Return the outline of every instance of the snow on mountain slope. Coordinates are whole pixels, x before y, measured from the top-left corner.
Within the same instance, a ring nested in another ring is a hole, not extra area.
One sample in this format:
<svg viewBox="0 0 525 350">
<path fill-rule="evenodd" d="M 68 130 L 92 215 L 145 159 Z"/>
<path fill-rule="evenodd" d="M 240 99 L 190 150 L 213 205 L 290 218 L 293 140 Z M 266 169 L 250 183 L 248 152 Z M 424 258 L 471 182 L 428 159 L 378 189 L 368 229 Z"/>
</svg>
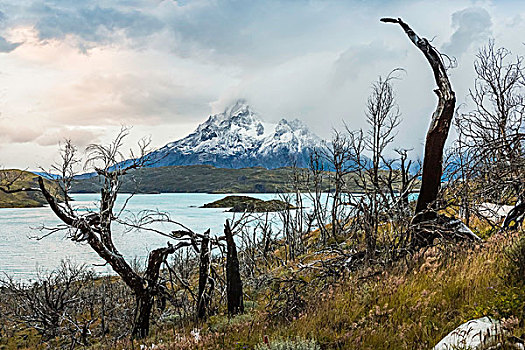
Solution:
<svg viewBox="0 0 525 350">
<path fill-rule="evenodd" d="M 283 119 L 277 124 L 270 124 L 262 122 L 258 115 L 251 110 L 245 100 L 239 100 L 222 113 L 210 116 L 204 123 L 200 124 L 194 132 L 182 139 L 168 144 L 149 155 L 156 160 L 154 166 L 209 164 L 217 167 L 238 168 L 259 166 L 271 169 L 296 164 L 301 167 L 307 167 L 310 152 L 315 148 L 322 147 L 322 140 L 314 134 L 299 120 L 288 121 Z"/>
</svg>

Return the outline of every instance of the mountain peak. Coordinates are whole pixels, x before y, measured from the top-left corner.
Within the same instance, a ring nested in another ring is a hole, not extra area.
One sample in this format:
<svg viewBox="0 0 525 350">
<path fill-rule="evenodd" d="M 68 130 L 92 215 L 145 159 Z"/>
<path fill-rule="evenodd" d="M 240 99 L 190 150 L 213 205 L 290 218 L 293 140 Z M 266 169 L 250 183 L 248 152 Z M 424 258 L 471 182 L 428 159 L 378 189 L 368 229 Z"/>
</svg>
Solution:
<svg viewBox="0 0 525 350">
<path fill-rule="evenodd" d="M 265 124 L 250 108 L 246 100 L 240 98 L 221 113 L 212 115 L 203 123 L 198 126 L 194 132 L 182 139 L 168 144 L 154 153 L 154 158 L 159 160 L 154 166 L 186 165 L 205 164 L 227 168 L 236 168 L 260 166 L 267 168 L 274 168 L 291 165 L 295 163 L 299 166 L 307 167 L 310 151 L 322 145 L 320 138 L 309 131 L 305 124 L 296 119 L 291 121 L 283 119 L 277 124 Z"/>
<path fill-rule="evenodd" d="M 236 116 L 240 114 L 253 114 L 253 113 L 250 108 L 250 107 L 245 99 L 239 99 L 226 108 L 223 114 L 230 117 Z"/>
</svg>

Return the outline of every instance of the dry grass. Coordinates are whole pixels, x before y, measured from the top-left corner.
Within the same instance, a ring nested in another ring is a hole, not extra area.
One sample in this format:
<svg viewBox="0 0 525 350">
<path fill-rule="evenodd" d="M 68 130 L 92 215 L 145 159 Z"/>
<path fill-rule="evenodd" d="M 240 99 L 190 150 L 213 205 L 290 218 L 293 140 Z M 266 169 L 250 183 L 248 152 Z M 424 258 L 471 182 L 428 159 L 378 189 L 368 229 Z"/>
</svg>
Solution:
<svg viewBox="0 0 525 350">
<path fill-rule="evenodd" d="M 449 332 L 465 321 L 487 315 L 502 319 L 514 335 L 521 336 L 525 331 L 524 317 L 525 307 L 525 286 L 523 281 L 509 275 L 511 261 L 507 257 L 508 248 L 515 245 L 521 234 L 499 234 L 490 238 L 483 245 L 438 247 L 431 248 L 384 271 L 365 270 L 329 286 L 316 284 L 305 290 L 304 299 L 307 305 L 296 317 L 287 322 L 275 317 L 267 306 L 268 297 L 272 296 L 269 290 L 258 294 L 256 301 L 251 303 L 247 314 L 230 319 L 225 316 L 215 316 L 203 324 L 189 324 L 183 328 L 172 328 L 160 325 L 143 345 L 155 344 L 155 349 L 236 349 L 253 348 L 267 336 L 270 342 L 285 339 L 313 339 L 324 349 L 429 349 Z M 133 346 L 127 339 L 118 345 L 122 348 L 129 348 Z M 197 329 L 200 336 L 194 336 Z"/>
</svg>

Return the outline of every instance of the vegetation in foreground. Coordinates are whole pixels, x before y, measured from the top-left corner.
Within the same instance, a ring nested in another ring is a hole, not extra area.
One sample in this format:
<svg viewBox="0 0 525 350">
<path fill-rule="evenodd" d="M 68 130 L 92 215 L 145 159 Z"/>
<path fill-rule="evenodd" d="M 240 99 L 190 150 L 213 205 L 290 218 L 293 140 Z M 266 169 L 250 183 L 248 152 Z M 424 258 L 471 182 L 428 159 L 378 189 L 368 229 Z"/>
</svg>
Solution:
<svg viewBox="0 0 525 350">
<path fill-rule="evenodd" d="M 329 283 L 315 283 L 315 274 L 301 271 L 303 261 L 309 258 L 308 254 L 285 267 L 276 269 L 267 288 L 257 291 L 249 302 L 250 308 L 246 314 L 232 318 L 217 316 L 204 323 L 188 323 L 182 328 L 171 329 L 168 325 L 159 325 L 152 336 L 141 344 L 156 344 L 159 349 L 182 348 L 222 349 L 263 348 L 261 344 L 266 337 L 270 345 L 284 341 L 313 342 L 324 349 L 429 349 L 460 324 L 474 318 L 489 316 L 502 320 L 509 333 L 522 339 L 525 333 L 525 240 L 521 232 L 513 235 L 496 234 L 481 245 L 455 247 L 446 245 L 425 250 L 405 261 L 385 269 L 366 269 Z M 125 340 L 120 346 L 127 349 L 131 344 Z M 302 349 L 290 345 L 287 349 Z M 303 348 L 315 349 L 314 345 Z"/>
<path fill-rule="evenodd" d="M 133 301 L 130 294 L 118 279 L 106 277 L 97 279 L 83 270 L 69 267 L 69 274 L 80 291 L 66 296 L 71 304 L 64 307 L 56 334 L 38 335 L 37 331 L 43 327 L 44 323 L 28 323 L 34 327 L 21 328 L 15 321 L 13 308 L 23 308 L 27 303 L 13 292 L 16 288 L 4 284 L 0 313 L 2 317 L 2 335 L 0 346 L 5 349 L 36 348 L 40 349 L 72 346 L 71 339 L 86 337 L 82 348 L 103 349 L 268 349 L 428 349 L 460 324 L 471 319 L 488 315 L 501 320 L 509 333 L 521 339 L 525 333 L 525 244 L 524 231 L 510 233 L 498 233 L 491 236 L 482 244 L 455 245 L 443 244 L 421 251 L 417 254 L 388 267 L 373 266 L 342 275 L 322 276 L 317 269 L 304 267 L 320 254 L 313 239 L 309 251 L 283 267 L 279 262 L 279 248 L 272 252 L 274 262 L 263 280 L 250 282 L 246 291 L 246 312 L 231 318 L 225 315 L 224 304 L 215 304 L 217 314 L 204 321 L 197 321 L 189 315 L 185 317 L 172 307 L 158 310 L 157 321 L 148 338 L 132 341 L 123 331 L 132 316 L 130 312 Z M 73 319 L 82 324 L 86 327 L 74 327 Z M 70 300 L 82 295 L 82 300 Z M 18 299 L 18 305 L 9 304 Z"/>
</svg>

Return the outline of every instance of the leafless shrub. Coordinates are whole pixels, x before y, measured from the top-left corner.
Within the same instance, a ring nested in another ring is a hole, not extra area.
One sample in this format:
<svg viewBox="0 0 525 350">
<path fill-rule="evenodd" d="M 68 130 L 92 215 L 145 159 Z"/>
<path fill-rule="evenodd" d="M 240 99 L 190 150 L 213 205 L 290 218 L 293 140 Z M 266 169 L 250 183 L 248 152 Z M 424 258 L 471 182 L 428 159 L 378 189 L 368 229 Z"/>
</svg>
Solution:
<svg viewBox="0 0 525 350">
<path fill-rule="evenodd" d="M 3 298 L 0 307 L 4 316 L 2 323 L 4 327 L 11 328 L 11 333 L 25 328 L 36 330 L 44 342 L 49 342 L 57 346 L 73 348 L 77 345 L 88 345 L 93 338 L 102 338 L 111 333 L 110 338 L 115 337 L 119 338 L 126 334 L 128 330 L 127 326 L 132 318 L 132 298 L 127 289 L 120 283 L 109 278 L 99 278 L 84 266 L 74 265 L 66 261 L 62 263 L 60 267 L 49 273 L 40 272 L 34 282 L 21 282 L 7 276 L 0 281 Z"/>
<path fill-rule="evenodd" d="M 525 141 L 525 129 L 523 115 L 525 111 L 525 69 L 522 56 L 513 57 L 510 51 L 504 48 L 496 48 L 493 40 L 479 50 L 474 66 L 476 77 L 473 89 L 470 90 L 469 96 L 473 104 L 473 109 L 469 112 L 458 114 L 456 125 L 459 134 L 456 144 L 456 165 L 460 172 L 462 211 L 468 223 L 470 215 L 485 216 L 477 209 L 481 203 L 487 202 L 501 205 L 510 204 L 517 208 L 525 199 L 525 155 L 524 151 Z M 515 214 L 517 220 L 523 212 L 523 208 Z"/>
</svg>

